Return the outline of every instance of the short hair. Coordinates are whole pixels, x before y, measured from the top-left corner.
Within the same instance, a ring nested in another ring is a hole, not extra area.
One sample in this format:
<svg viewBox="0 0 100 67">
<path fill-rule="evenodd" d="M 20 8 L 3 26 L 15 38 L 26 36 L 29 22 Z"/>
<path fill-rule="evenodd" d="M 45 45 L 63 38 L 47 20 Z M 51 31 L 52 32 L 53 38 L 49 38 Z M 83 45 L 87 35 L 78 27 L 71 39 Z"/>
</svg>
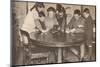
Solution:
<svg viewBox="0 0 100 67">
<path fill-rule="evenodd" d="M 90 13 L 90 10 L 87 8 L 85 8 L 83 12 Z"/>
<path fill-rule="evenodd" d="M 82 15 L 81 14 L 81 13 L 79 9 L 75 9 L 77 10 L 74 10 L 74 14 Z"/>
<path fill-rule="evenodd" d="M 47 12 L 51 11 L 56 12 L 55 8 L 53 7 L 49 7 L 47 10 Z"/>
</svg>

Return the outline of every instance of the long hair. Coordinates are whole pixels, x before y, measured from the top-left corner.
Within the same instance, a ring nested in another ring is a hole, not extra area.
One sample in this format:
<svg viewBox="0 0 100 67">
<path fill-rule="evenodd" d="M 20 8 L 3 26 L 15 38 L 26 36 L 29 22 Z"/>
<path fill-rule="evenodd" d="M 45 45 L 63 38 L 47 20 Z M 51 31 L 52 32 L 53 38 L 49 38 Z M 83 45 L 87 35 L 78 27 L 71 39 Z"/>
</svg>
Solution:
<svg viewBox="0 0 100 67">
<path fill-rule="evenodd" d="M 66 12 L 65 13 L 65 9 L 61 4 L 57 4 L 56 7 L 56 11 L 58 11 L 58 13 L 63 12 L 64 16 Z"/>
<path fill-rule="evenodd" d="M 34 6 L 29 10 L 31 11 L 35 8 L 38 12 L 38 7 L 42 8 L 40 7 L 45 8 L 44 4 L 41 2 L 36 2 Z"/>
<path fill-rule="evenodd" d="M 38 13 L 40 18 L 41 16 L 45 17 L 45 15 L 43 11 L 41 12 L 38 11 L 38 8 L 45 8 L 44 4 L 41 2 L 36 2 L 35 5 L 29 10 L 32 11 L 33 9 L 37 9 L 36 10 Z"/>
</svg>

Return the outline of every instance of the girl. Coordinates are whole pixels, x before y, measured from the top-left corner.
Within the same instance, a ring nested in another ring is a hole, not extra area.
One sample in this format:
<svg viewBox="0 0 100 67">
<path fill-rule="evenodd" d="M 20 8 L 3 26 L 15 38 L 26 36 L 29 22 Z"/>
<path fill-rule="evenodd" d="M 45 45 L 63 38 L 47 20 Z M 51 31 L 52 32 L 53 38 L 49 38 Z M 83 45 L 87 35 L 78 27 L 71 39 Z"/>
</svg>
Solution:
<svg viewBox="0 0 100 67">
<path fill-rule="evenodd" d="M 36 36 L 35 35 L 37 31 L 38 33 L 38 29 L 35 27 L 37 27 L 35 23 L 35 20 L 38 19 L 39 19 L 41 11 L 42 12 L 44 12 L 44 8 L 45 8 L 44 4 L 40 2 L 39 2 L 35 3 L 35 4 L 30 10 L 26 16 L 23 24 L 21 28 L 21 30 L 27 32 L 27 33 L 31 39 L 32 39 L 36 40 Z M 22 33 L 22 35 L 23 35 L 23 34 Z"/>
</svg>

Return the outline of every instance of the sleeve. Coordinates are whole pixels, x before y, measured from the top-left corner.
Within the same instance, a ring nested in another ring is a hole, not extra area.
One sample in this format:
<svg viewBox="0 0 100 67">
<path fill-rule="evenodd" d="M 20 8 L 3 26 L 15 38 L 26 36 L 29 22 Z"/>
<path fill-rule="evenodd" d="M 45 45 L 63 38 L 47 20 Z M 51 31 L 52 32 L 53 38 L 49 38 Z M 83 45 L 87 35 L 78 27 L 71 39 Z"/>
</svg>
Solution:
<svg viewBox="0 0 100 67">
<path fill-rule="evenodd" d="M 44 21 L 46 28 L 46 30 L 49 30 L 49 26 L 50 28 L 48 21 L 46 17 Z"/>
<path fill-rule="evenodd" d="M 66 18 L 63 18 L 62 27 L 61 25 L 61 30 L 65 30 L 66 26 Z"/>
<path fill-rule="evenodd" d="M 35 19 L 35 23 L 38 30 L 39 29 L 41 32 L 42 28 L 40 24 L 39 19 Z"/>
<path fill-rule="evenodd" d="M 86 30 L 87 44 L 90 45 L 91 45 L 93 36 L 93 22 L 92 24 L 93 20 L 92 19 L 88 19 L 88 21 L 86 27 L 87 27 Z"/>
<path fill-rule="evenodd" d="M 37 11 L 33 10 L 32 13 L 33 11 L 33 15 L 34 19 L 38 19 L 39 18 L 38 13 Z"/>
<path fill-rule="evenodd" d="M 48 19 L 46 18 L 45 20 L 46 30 L 50 31 L 48 30 L 52 29 L 52 25 Z M 53 25 L 54 25 L 54 24 L 53 23 Z"/>
<path fill-rule="evenodd" d="M 58 22 L 56 18 L 55 19 L 55 24 L 53 25 L 58 25 Z"/>
<path fill-rule="evenodd" d="M 73 20 L 74 22 L 73 18 L 72 18 L 69 23 L 68 26 L 69 29 L 72 29 L 73 27 Z"/>
</svg>

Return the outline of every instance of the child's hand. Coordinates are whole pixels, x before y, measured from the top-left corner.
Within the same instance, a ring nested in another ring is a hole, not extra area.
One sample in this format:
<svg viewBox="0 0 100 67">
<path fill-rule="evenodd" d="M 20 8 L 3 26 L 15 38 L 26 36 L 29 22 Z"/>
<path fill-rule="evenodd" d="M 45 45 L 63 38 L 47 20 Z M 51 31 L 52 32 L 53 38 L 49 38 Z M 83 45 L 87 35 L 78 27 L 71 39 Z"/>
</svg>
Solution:
<svg viewBox="0 0 100 67">
<path fill-rule="evenodd" d="M 42 33 L 46 33 L 48 31 L 46 30 L 42 30 Z"/>
<path fill-rule="evenodd" d="M 75 33 L 76 32 L 77 33 L 81 33 L 85 31 L 82 29 L 76 29 Z"/>
<path fill-rule="evenodd" d="M 34 30 L 37 32 L 40 30 L 38 29 Z"/>
<path fill-rule="evenodd" d="M 75 28 L 69 31 L 71 32 L 72 33 L 73 33 L 77 30 Z"/>
<path fill-rule="evenodd" d="M 68 29 L 66 29 L 66 33 L 70 33 L 70 30 Z"/>
</svg>

